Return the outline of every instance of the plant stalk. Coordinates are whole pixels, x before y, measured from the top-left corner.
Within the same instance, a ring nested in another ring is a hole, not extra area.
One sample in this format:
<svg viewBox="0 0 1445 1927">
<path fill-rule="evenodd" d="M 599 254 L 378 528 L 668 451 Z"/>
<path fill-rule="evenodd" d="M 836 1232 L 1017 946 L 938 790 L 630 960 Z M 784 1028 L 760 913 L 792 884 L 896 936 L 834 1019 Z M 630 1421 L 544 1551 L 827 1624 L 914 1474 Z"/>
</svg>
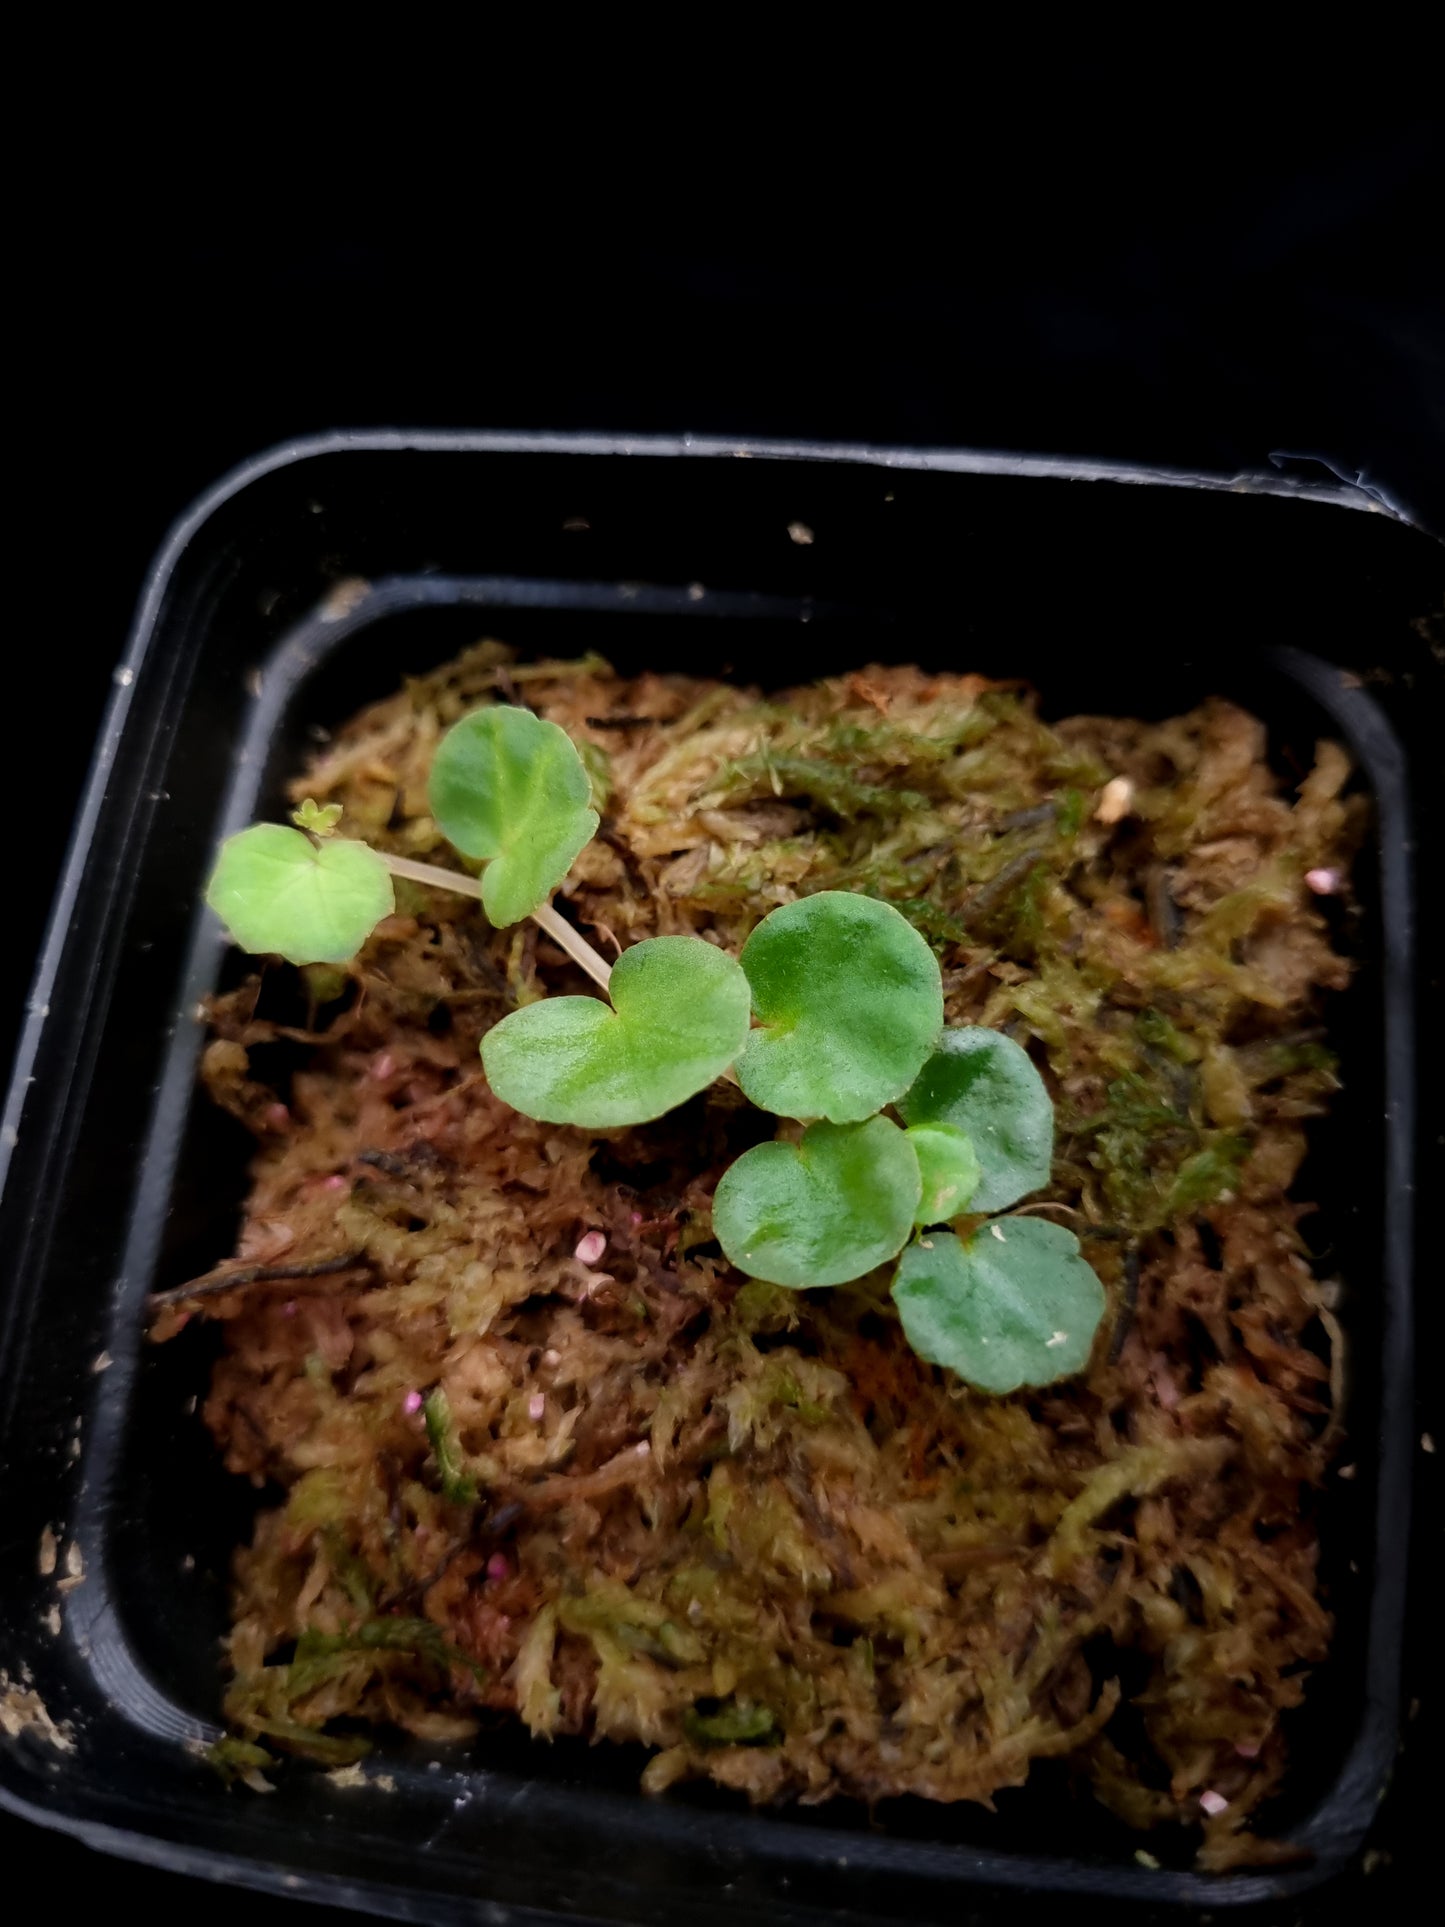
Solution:
<svg viewBox="0 0 1445 1927">
<path fill-rule="evenodd" d="M 532 913 L 532 920 L 566 952 L 605 992 L 608 988 L 612 969 L 574 927 L 561 917 L 549 901 Z M 411 859 L 377 851 L 390 872 L 406 879 L 480 900 L 482 894 L 480 881 L 463 874 Z"/>
</svg>

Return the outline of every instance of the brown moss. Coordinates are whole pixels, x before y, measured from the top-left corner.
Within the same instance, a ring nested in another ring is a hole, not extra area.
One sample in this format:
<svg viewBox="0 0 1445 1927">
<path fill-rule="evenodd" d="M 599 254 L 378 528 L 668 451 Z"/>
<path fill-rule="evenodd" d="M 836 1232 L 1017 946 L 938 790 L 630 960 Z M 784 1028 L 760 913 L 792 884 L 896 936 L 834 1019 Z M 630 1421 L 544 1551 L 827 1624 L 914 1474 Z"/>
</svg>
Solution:
<svg viewBox="0 0 1445 1927">
<path fill-rule="evenodd" d="M 950 1021 L 1003 1025 L 1032 1049 L 1056 1095 L 1061 1133 L 1050 1201 L 1079 1232 L 1112 1300 L 1088 1374 L 1042 1393 L 991 1400 L 921 1363 L 904 1345 L 880 1278 L 826 1294 L 743 1287 L 710 1244 L 710 1194 L 728 1159 L 767 1127 L 725 1084 L 654 1127 L 599 1138 L 514 1116 L 488 1094 L 477 1041 L 515 1001 L 583 984 L 534 929 L 491 934 L 472 906 L 418 888 L 368 946 L 340 997 L 313 1015 L 311 1052 L 282 1110 L 247 1055 L 277 1034 L 270 977 L 215 1002 L 207 1072 L 216 1097 L 259 1133 L 242 1255 L 353 1268 L 239 1283 L 196 1304 L 226 1330 L 206 1413 L 234 1471 L 287 1489 L 238 1560 L 229 1711 L 242 1733 L 325 1755 L 324 1722 L 348 1712 L 438 1738 L 461 1733 L 482 1705 L 519 1713 L 538 1734 L 578 1731 L 657 1744 L 648 1787 L 703 1774 L 758 1798 L 915 1795 L 986 1801 L 1042 1756 L 1066 1753 L 1133 1825 L 1197 1818 L 1206 1789 L 1230 1803 L 1207 1833 L 1210 1865 L 1267 1853 L 1245 1823 L 1285 1769 L 1280 1720 L 1328 1644 L 1310 1500 L 1332 1437 L 1330 1374 L 1306 1342 L 1322 1311 L 1288 1197 L 1307 1119 L 1334 1085 L 1316 1027 L 1322 993 L 1346 980 L 1302 877 L 1317 864 L 1344 870 L 1359 821 L 1341 751 L 1327 744 L 1294 801 L 1279 793 L 1256 721 L 1219 701 L 1166 725 L 1087 717 L 1047 729 L 1024 696 L 969 678 L 882 667 L 779 698 L 673 677 L 614 678 L 602 663 L 518 665 L 490 643 L 359 716 L 298 779 L 295 792 L 344 805 L 343 829 L 431 861 L 453 861 L 425 812 L 425 772 L 440 730 L 475 701 L 522 696 L 584 744 L 606 807 L 601 838 L 563 889 L 571 914 L 607 948 L 661 932 L 698 932 L 735 949 L 772 905 L 820 887 L 862 888 L 895 900 L 940 954 Z M 465 1476 L 441 1483 L 417 1395 L 441 1390 Z M 1114 1654 L 1148 1675 L 1123 1726 Z M 608 1246 L 590 1269 L 572 1254 L 593 1229 Z M 397 1619 L 411 1641 L 359 1630 Z"/>
</svg>

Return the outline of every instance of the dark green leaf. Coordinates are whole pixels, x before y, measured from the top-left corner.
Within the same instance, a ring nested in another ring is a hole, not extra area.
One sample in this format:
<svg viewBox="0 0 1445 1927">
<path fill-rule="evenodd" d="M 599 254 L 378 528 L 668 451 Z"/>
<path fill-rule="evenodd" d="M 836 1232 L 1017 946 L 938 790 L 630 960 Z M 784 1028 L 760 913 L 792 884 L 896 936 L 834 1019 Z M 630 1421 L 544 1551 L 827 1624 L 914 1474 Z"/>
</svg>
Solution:
<svg viewBox="0 0 1445 1927">
<path fill-rule="evenodd" d="M 1004 1394 L 1026 1385 L 1043 1385 L 1076 1373 L 1085 1367 L 1105 1304 L 1104 1291 L 1071 1232 L 1037 1218 L 1009 1218 L 983 1225 L 965 1243 L 949 1232 L 930 1232 L 903 1252 L 892 1289 L 909 1343 L 922 1358 L 946 1367 L 985 1391 Z"/>
<path fill-rule="evenodd" d="M 796 1144 L 777 1142 L 752 1147 L 725 1172 L 714 1199 L 713 1228 L 730 1262 L 753 1277 L 796 1289 L 837 1284 L 863 1275 L 896 1254 L 909 1234 L 921 1193 L 918 1161 L 904 1133 L 887 1118 L 875 1117 L 857 1124 L 814 1123 Z"/>
<path fill-rule="evenodd" d="M 752 933 L 741 954 L 758 1022 L 737 1065 L 740 1086 L 754 1104 L 784 1116 L 851 1122 L 866 1118 L 907 1091 L 938 1039 L 943 1013 L 940 967 L 925 941 L 899 912 L 877 899 L 845 892 L 823 892 L 775 910 Z"/>
<path fill-rule="evenodd" d="M 996 1212 L 1049 1182 L 1053 1150 L 1053 1107 L 1044 1083 L 1024 1049 L 1001 1033 L 985 1027 L 947 1028 L 914 1085 L 900 1101 L 899 1110 L 908 1125 L 947 1123 L 965 1132 L 973 1142 L 982 1175 L 969 1207 L 978 1212 Z"/>
</svg>

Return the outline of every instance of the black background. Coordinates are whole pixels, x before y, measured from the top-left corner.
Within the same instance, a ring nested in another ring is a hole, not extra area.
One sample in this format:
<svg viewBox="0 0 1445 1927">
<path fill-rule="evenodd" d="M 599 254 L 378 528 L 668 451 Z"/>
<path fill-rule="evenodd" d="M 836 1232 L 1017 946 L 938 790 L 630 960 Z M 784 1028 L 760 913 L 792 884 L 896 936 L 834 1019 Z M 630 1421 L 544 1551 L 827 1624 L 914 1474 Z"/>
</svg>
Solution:
<svg viewBox="0 0 1445 1927">
<path fill-rule="evenodd" d="M 990 88 L 975 71 L 941 123 L 919 103 L 923 133 L 883 126 L 862 94 L 841 99 L 827 133 L 773 158 L 762 135 L 793 116 L 795 97 L 746 84 L 701 132 L 687 88 L 626 90 L 582 123 L 530 73 L 477 68 L 477 94 L 438 139 L 415 134 L 389 104 L 383 51 L 372 74 L 297 96 L 263 62 L 244 110 L 219 113 L 193 75 L 187 107 L 70 121 L 68 161 L 47 145 L 26 177 L 15 385 L 38 408 L 10 463 L 21 501 L 11 579 L 29 587 L 5 653 L 11 726 L 44 718 L 43 805 L 25 824 L 25 879 L 10 901 L 0 1013 L 0 1059 L 6 1058 L 91 743 L 146 567 L 172 519 L 240 458 L 296 433 L 351 425 L 682 430 L 1084 454 L 1217 469 L 1323 462 L 1377 489 L 1437 534 L 1445 534 L 1445 334 L 1439 305 L 1445 178 L 1441 121 L 1409 105 L 1409 52 L 1379 106 L 1346 88 L 1327 103 L 1291 76 L 1187 110 L 1157 88 L 1119 88 L 1109 59 L 1078 59 L 1044 101 L 1022 87 L 1008 115 L 979 118 Z M 63 1865 L 66 1897 L 242 1919 L 256 1900 L 109 1861 L 0 1816 L 7 1884 L 49 1891 Z M 1429 1743 L 1421 1730 L 1381 1819 L 1379 1869 L 1338 1899 L 1342 1913 L 1377 1899 L 1395 1911 L 1430 1851 Z M 531 112 L 497 115 L 508 88 L 530 90 Z M 1438 1729 L 1438 1697 L 1426 1692 L 1421 1721 Z M 327 1915 L 267 1900 L 298 1923 Z M 407 68 L 413 105 L 429 69 Z"/>
</svg>

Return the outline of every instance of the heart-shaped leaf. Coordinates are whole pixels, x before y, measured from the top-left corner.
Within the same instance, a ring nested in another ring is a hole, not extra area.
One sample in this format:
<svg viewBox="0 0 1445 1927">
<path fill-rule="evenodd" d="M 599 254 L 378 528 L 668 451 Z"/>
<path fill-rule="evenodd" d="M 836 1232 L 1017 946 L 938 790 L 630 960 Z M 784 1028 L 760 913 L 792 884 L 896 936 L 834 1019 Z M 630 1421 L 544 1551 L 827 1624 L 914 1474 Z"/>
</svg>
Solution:
<svg viewBox="0 0 1445 1927">
<path fill-rule="evenodd" d="M 713 1228 L 730 1262 L 751 1276 L 779 1285 L 802 1288 L 837 1284 L 863 1275 L 898 1253 L 909 1233 L 922 1188 L 917 1159 L 905 1134 L 887 1118 L 877 1117 L 844 1126 L 821 1121 L 808 1127 L 798 1144 L 775 1142 L 758 1145 L 743 1154 L 723 1175 L 714 1198 Z"/>
<path fill-rule="evenodd" d="M 1010 1218 L 986 1223 L 965 1242 L 948 1232 L 932 1232 L 908 1247 L 900 1261 L 892 1290 L 909 1344 L 922 1358 L 947 1367 L 980 1389 L 998 1394 L 1052 1382 L 1084 1369 L 1105 1304 L 1104 1291 L 1071 1232 L 1037 1218 Z"/>
<path fill-rule="evenodd" d="M 206 901 L 240 947 L 257 954 L 278 954 L 296 964 L 343 963 L 353 958 L 371 932 L 396 907 L 392 882 L 383 860 L 365 844 L 336 839 L 316 845 L 302 831 L 274 824 L 259 824 L 225 839 L 206 891 Z"/>
<path fill-rule="evenodd" d="M 915 1220 L 921 1226 L 940 1224 L 955 1217 L 967 1207 L 980 1181 L 980 1166 L 972 1141 L 966 1134 L 949 1124 L 913 1126 L 905 1133 L 918 1158 L 922 1182 L 922 1194 Z"/>
<path fill-rule="evenodd" d="M 625 951 L 612 970 L 609 990 L 613 1006 L 587 996 L 549 997 L 505 1016 L 481 1041 L 482 1060 L 493 1092 L 515 1109 L 540 1120 L 601 1130 L 648 1121 L 677 1106 L 716 1079 L 735 1059 L 747 1036 L 749 1017 L 748 983 L 734 958 L 699 938 L 677 936 L 648 939 Z"/>
<path fill-rule="evenodd" d="M 789 1117 L 850 1122 L 868 1117 L 909 1089 L 937 1040 L 944 1016 L 939 966 L 926 942 L 899 912 L 881 900 L 845 892 L 822 892 L 773 911 L 752 933 L 741 954 L 759 1027 L 752 1030 L 737 1068 L 743 1092 L 759 1107 Z"/>
<path fill-rule="evenodd" d="M 599 818 L 590 805 L 591 785 L 576 747 L 561 728 L 521 708 L 499 705 L 470 712 L 448 731 L 436 748 L 429 783 L 430 810 L 443 834 L 463 855 L 488 861 L 481 879 L 483 905 L 492 924 L 503 928 L 532 914 L 562 879 L 597 830 Z"/>
<path fill-rule="evenodd" d="M 1049 1182 L 1053 1151 L 1053 1106 L 1040 1074 L 1022 1047 L 1001 1033 L 982 1026 L 945 1029 L 936 1050 L 897 1107 L 908 1126 L 947 1123 L 967 1133 L 978 1155 L 981 1177 L 968 1208 L 978 1212 L 996 1212 Z"/>
</svg>

